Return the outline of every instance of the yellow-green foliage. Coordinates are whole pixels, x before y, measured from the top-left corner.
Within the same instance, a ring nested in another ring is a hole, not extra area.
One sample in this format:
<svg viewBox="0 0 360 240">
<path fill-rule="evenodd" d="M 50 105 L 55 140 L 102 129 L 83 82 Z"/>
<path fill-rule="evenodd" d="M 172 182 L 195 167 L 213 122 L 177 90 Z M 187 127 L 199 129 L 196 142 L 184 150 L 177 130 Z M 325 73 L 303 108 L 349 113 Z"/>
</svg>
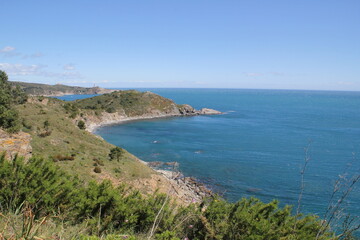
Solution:
<svg viewBox="0 0 360 240">
<path fill-rule="evenodd" d="M 79 129 L 74 120 L 70 117 L 74 109 L 71 107 L 64 108 L 64 106 L 69 106 L 69 103 L 59 100 L 51 98 L 43 98 L 40 102 L 37 97 L 25 104 L 16 107 L 24 124 L 23 131 L 28 132 L 32 137 L 31 145 L 33 149 L 33 155 L 55 160 L 60 167 L 67 172 L 73 174 L 86 181 L 93 179 L 97 179 L 99 175 L 93 174 L 94 164 L 94 159 L 103 164 L 102 168 L 102 172 L 108 176 L 125 181 L 137 178 L 149 177 L 152 171 L 136 160 L 134 156 L 123 150 L 120 163 L 116 161 L 110 161 L 109 156 L 110 150 L 115 147 L 89 132 Z M 70 161 L 62 161 L 59 155 L 72 160 Z M 121 174 L 115 173 L 115 169 L 121 169 Z"/>
<path fill-rule="evenodd" d="M 31 158 L 27 164 L 17 157 L 13 162 L 6 161 L 3 155 L 0 159 L 0 200 L 2 207 L 0 217 L 6 219 L 6 215 L 22 213 L 27 232 L 22 232 L 20 236 L 26 238 L 30 234 L 35 237 L 44 219 L 56 213 L 57 217 L 51 220 L 65 226 L 86 226 L 84 230 L 75 237 L 82 239 L 99 239 L 91 236 L 109 236 L 100 239 L 117 239 L 116 235 L 136 236 L 134 239 L 143 239 L 137 236 L 147 235 L 151 239 L 167 240 L 190 239 L 289 239 L 314 239 L 320 228 L 320 221 L 314 216 L 294 216 L 289 207 L 279 208 L 277 202 L 263 203 L 257 199 L 243 199 L 236 203 L 230 203 L 220 199 L 214 198 L 197 205 L 193 205 L 186 207 L 180 207 L 170 203 L 165 195 L 156 194 L 150 195 L 145 198 L 138 192 L 129 190 L 123 186 L 114 188 L 109 181 L 105 181 L 100 184 L 92 181 L 86 185 L 70 177 L 55 166 L 52 162 L 37 158 Z M 317 239 L 336 239 L 331 232 L 326 231 Z M 12 233 L 1 231 L 2 236 L 7 236 Z"/>
</svg>

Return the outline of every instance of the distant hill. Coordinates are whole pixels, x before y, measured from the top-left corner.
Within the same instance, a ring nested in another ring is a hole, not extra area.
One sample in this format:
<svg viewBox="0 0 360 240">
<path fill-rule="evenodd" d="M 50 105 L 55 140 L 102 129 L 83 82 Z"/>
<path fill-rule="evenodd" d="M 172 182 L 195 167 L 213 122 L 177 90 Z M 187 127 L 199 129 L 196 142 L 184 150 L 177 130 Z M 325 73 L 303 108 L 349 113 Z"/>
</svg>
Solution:
<svg viewBox="0 0 360 240">
<path fill-rule="evenodd" d="M 64 95 L 83 94 L 102 94 L 114 92 L 115 90 L 106 89 L 98 87 L 86 88 L 84 87 L 70 86 L 59 84 L 53 85 L 41 84 L 37 83 L 17 82 L 9 82 L 13 85 L 19 85 L 21 89 L 25 91 L 26 94 L 37 96 L 60 96 Z"/>
</svg>

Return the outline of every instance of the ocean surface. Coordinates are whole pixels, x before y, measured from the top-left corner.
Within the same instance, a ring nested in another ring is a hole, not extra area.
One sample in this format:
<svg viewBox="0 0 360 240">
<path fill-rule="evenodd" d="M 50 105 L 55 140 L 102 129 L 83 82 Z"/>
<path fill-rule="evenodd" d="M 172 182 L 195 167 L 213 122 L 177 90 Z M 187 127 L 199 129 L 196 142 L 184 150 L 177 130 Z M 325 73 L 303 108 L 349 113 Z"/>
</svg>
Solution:
<svg viewBox="0 0 360 240">
<path fill-rule="evenodd" d="M 193 176 L 207 184 L 230 201 L 236 201 L 243 197 L 255 196 L 266 202 L 277 199 L 283 204 L 291 204 L 297 206 L 301 182 L 301 172 L 307 158 L 309 160 L 304 175 L 304 191 L 301 203 L 302 212 L 323 215 L 329 202 L 336 181 L 346 182 L 355 174 L 360 174 L 360 92 L 301 91 L 275 90 L 202 89 L 138 89 L 149 90 L 171 99 L 180 104 L 187 103 L 198 109 L 205 107 L 225 112 L 221 115 L 209 116 L 181 117 L 131 122 L 125 124 L 102 127 L 95 132 L 111 143 L 122 147 L 145 161 L 179 162 L 181 171 L 187 176 Z M 360 216 L 360 183 L 353 189 L 343 206 L 345 212 Z M 72 100 L 70 96 L 63 96 L 64 100 Z"/>
</svg>

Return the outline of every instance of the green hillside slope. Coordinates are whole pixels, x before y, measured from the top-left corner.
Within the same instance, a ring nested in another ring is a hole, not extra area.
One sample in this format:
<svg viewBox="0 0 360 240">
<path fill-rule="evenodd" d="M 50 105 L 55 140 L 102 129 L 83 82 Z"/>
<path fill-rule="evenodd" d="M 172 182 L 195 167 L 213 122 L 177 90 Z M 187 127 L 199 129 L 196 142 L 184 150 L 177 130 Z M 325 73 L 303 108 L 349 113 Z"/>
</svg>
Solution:
<svg viewBox="0 0 360 240">
<path fill-rule="evenodd" d="M 9 82 L 13 85 L 21 86 L 20 87 L 26 94 L 40 96 L 42 95 L 47 96 L 59 96 L 63 95 L 80 94 L 100 94 L 109 93 L 113 91 L 114 90 L 105 89 L 98 87 L 87 88 L 74 86 L 69 86 L 60 84 L 52 85 L 35 83 L 19 82 Z"/>
</svg>

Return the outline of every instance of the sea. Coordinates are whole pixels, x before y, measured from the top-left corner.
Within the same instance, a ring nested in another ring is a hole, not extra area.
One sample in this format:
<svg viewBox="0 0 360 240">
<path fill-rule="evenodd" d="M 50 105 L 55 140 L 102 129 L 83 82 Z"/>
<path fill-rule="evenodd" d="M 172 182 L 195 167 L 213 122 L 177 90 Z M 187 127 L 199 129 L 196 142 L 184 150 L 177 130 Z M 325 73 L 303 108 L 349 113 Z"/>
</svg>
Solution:
<svg viewBox="0 0 360 240">
<path fill-rule="evenodd" d="M 208 186 L 229 201 L 234 202 L 244 197 L 256 197 L 267 203 L 274 199 L 279 200 L 281 206 L 293 205 L 295 210 L 299 205 L 301 212 L 324 216 L 329 205 L 337 202 L 345 191 L 351 190 L 345 201 L 341 203 L 341 212 L 360 217 L 360 182 L 352 185 L 354 177 L 360 175 L 360 92 L 281 90 L 215 89 L 136 89 L 142 91 L 150 91 L 171 99 L 180 104 L 189 104 L 198 109 L 206 107 L 222 111 L 221 115 L 185 117 L 177 117 L 129 122 L 125 124 L 106 126 L 97 129 L 95 133 L 111 143 L 124 148 L 145 161 L 178 162 L 180 171 L 186 176 L 194 177 Z M 80 95 L 59 97 L 64 100 L 72 100 L 89 96 Z"/>
</svg>

